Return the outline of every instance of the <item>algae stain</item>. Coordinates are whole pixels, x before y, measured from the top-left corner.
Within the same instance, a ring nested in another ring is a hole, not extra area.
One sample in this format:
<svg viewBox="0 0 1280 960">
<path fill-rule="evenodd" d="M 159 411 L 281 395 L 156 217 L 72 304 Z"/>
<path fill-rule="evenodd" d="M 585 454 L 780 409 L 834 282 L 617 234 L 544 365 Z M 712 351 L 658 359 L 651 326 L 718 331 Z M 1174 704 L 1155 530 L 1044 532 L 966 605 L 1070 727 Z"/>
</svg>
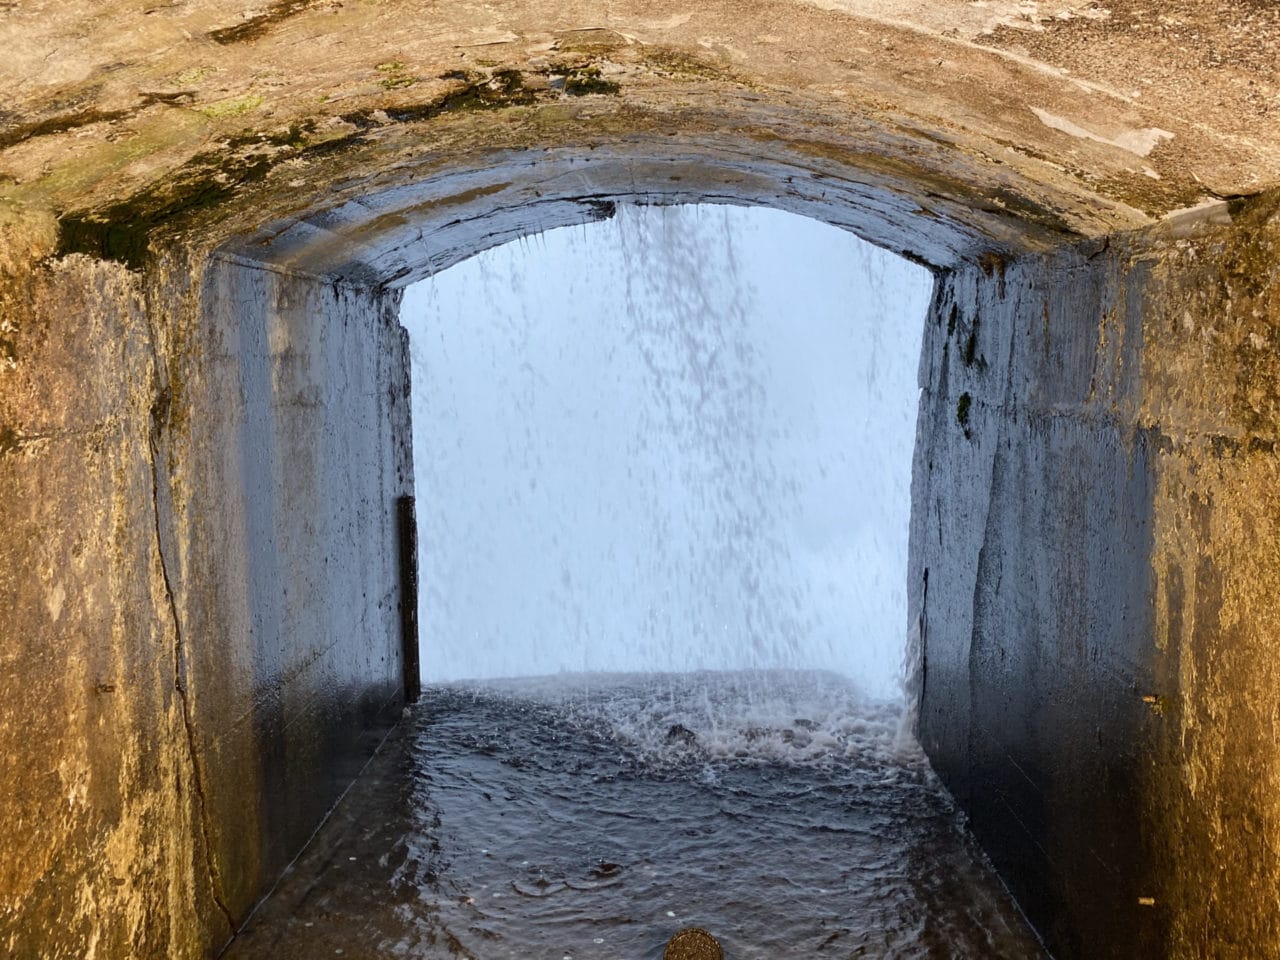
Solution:
<svg viewBox="0 0 1280 960">
<path fill-rule="evenodd" d="M 479 76 L 462 71 L 451 71 L 442 75 L 441 79 L 462 81 L 464 85 L 438 99 L 421 104 L 385 108 L 384 112 L 393 122 L 406 123 L 425 121 L 447 113 L 474 111 L 496 110 L 511 106 L 533 105 L 539 99 L 536 91 L 526 87 L 522 73 L 516 69 L 497 70 L 487 77 Z M 344 115 L 343 119 L 361 129 L 366 129 L 373 124 L 368 112 Z"/>
<path fill-rule="evenodd" d="M 318 0 L 280 0 L 261 14 L 249 17 L 237 24 L 211 31 L 207 35 L 209 39 L 220 45 L 248 42 L 259 38 L 266 34 L 274 25 L 302 12 L 315 4 Z"/>
<path fill-rule="evenodd" d="M 685 51 L 672 48 L 659 48 L 645 52 L 645 59 L 648 65 L 657 72 L 676 79 L 693 80 L 737 80 L 720 67 Z"/>
<path fill-rule="evenodd" d="M 978 338 L 980 323 L 980 315 L 975 314 L 970 326 L 970 331 L 962 351 L 962 359 L 966 367 L 972 367 L 976 361 L 981 369 L 986 369 L 986 360 L 978 355 Z"/>
<path fill-rule="evenodd" d="M 366 133 L 389 122 L 402 124 L 424 122 L 449 114 L 546 104 L 559 96 L 551 91 L 526 85 L 524 75 L 516 69 L 501 69 L 485 75 L 453 70 L 440 78 L 460 82 L 460 86 L 435 99 L 421 103 L 355 111 L 339 117 L 355 131 L 335 135 L 321 131 L 314 122 L 293 125 L 283 133 L 249 133 L 223 139 L 217 148 L 196 155 L 166 181 L 152 185 L 127 199 L 102 208 L 64 213 L 59 222 L 58 256 L 79 253 L 120 262 L 141 270 L 150 256 L 151 235 L 156 229 L 179 222 L 192 213 L 212 210 L 230 200 L 241 187 L 261 181 L 284 161 L 305 160 L 359 146 L 367 141 Z M 587 65 L 562 69 L 566 95 L 618 92 L 618 85 L 603 78 L 597 66 Z M 206 116 L 232 116 L 252 110 L 263 101 L 254 95 L 220 102 L 200 111 Z M 380 71 L 392 78 L 403 64 L 389 60 Z"/>
<path fill-rule="evenodd" d="M 218 101 L 200 109 L 197 112 L 210 119 L 220 119 L 244 114 L 262 105 L 264 101 L 262 95 L 250 94 Z"/>
<path fill-rule="evenodd" d="M 1006 296 L 1006 277 L 1007 261 L 1005 257 L 995 251 L 987 251 L 978 256 L 978 263 L 984 274 L 988 278 L 996 277 L 998 286 L 998 297 L 1003 300 Z"/>
<path fill-rule="evenodd" d="M 100 111 L 96 110 L 82 110 L 77 112 L 61 114 L 28 124 L 17 124 L 0 133 L 0 150 L 38 137 L 59 134 L 94 124 L 111 122 L 130 119 L 133 115 L 133 110 Z"/>
<path fill-rule="evenodd" d="M 412 85 L 418 82 L 418 78 L 408 72 L 405 64 L 400 61 L 388 61 L 375 66 L 375 70 L 381 75 L 378 82 L 381 87 L 388 90 L 404 88 Z"/>
<path fill-rule="evenodd" d="M 189 212 L 210 209 L 229 199 L 239 185 L 263 178 L 273 166 L 272 160 L 262 156 L 226 162 L 222 168 L 204 166 L 199 161 L 208 161 L 208 155 L 201 155 L 188 164 L 187 177 L 164 187 L 157 187 L 102 210 L 80 215 L 65 215 L 60 220 L 60 233 L 57 254 L 81 253 L 121 262 L 133 269 L 141 269 L 149 256 L 149 243 L 152 230 Z"/>
<path fill-rule="evenodd" d="M 64 203 L 110 180 L 114 174 L 141 160 L 203 134 L 210 121 L 193 110 L 169 109 L 135 127 L 132 137 L 118 141 L 97 143 L 73 154 L 36 180 L 29 181 L 10 191 L 4 191 L 19 201 L 59 207 Z"/>
<path fill-rule="evenodd" d="M 617 95 L 620 91 L 620 85 L 605 78 L 599 66 L 595 65 L 585 66 L 552 71 L 553 75 L 562 76 L 564 92 L 575 97 L 592 94 L 609 95 Z"/>
<path fill-rule="evenodd" d="M 173 79 L 173 84 L 181 86 L 187 86 L 197 84 L 206 78 L 209 72 L 205 67 L 191 67 L 177 74 Z"/>
</svg>

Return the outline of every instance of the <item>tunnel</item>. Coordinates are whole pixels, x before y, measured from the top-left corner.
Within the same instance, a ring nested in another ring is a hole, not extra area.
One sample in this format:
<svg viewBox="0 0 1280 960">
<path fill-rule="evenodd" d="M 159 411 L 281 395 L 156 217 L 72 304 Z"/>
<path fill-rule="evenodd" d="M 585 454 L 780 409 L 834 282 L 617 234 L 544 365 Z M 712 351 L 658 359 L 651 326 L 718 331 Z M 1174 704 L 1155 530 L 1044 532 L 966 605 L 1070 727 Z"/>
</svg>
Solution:
<svg viewBox="0 0 1280 960">
<path fill-rule="evenodd" d="M 313 834 L 413 696 L 412 572 L 404 518 L 413 491 L 407 347 L 397 314 L 403 287 L 510 239 L 611 216 L 620 203 L 762 205 L 819 219 L 931 268 L 935 277 L 920 363 L 907 596 L 917 737 L 1004 883 L 1055 958 L 1280 957 L 1280 740 L 1280 491 L 1276 445 L 1280 395 L 1280 14 L 1263 1 L 833 0 L 458 4 L 405 0 L 46 3 L 0 3 L 8 97 L 0 112 L 0 596 L 5 613 L 0 678 L 0 942 L 11 957 L 215 957 Z"/>
</svg>

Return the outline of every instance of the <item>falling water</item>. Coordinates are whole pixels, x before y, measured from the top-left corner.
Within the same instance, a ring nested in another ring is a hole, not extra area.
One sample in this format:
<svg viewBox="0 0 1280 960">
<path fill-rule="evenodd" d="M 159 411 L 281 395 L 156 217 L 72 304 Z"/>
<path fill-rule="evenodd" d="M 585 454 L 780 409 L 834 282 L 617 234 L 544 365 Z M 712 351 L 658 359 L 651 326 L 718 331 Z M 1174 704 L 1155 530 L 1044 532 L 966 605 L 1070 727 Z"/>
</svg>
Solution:
<svg viewBox="0 0 1280 960">
<path fill-rule="evenodd" d="M 821 956 L 884 958 L 1041 958 L 1042 951 L 986 862 L 913 737 L 901 689 L 909 473 L 917 396 L 915 369 L 929 280 L 925 273 L 832 228 L 773 211 L 692 208 L 622 208 L 610 222 L 559 231 L 480 256 L 409 292 L 403 316 L 413 335 L 415 444 L 421 553 L 424 696 L 228 953 L 235 960 L 352 956 L 461 957 L 479 960 L 659 960 L 668 937 L 687 924 L 712 929 L 732 959 Z"/>
<path fill-rule="evenodd" d="M 910 463 L 917 398 L 916 373 L 929 273 L 833 227 L 777 211 L 709 206 L 621 208 L 611 221 L 554 231 L 516 246 L 489 251 L 410 291 L 402 312 L 414 338 L 415 443 L 420 524 L 424 679 L 429 681 L 586 671 L 797 668 L 837 669 L 877 696 L 895 695 L 902 651 Z"/>
</svg>

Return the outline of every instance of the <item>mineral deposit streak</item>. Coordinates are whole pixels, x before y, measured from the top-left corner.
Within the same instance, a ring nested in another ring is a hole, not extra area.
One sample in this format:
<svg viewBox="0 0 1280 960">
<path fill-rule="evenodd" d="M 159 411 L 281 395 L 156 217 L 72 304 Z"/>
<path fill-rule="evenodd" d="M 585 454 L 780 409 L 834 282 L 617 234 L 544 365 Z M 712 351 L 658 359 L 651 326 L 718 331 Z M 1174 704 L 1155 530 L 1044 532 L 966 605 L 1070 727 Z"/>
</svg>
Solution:
<svg viewBox="0 0 1280 960">
<path fill-rule="evenodd" d="M 865 699 L 844 679 L 828 673 L 755 672 L 681 675 L 583 676 L 427 688 L 420 707 L 388 740 L 368 770 L 227 953 L 236 960 L 330 957 L 468 957 L 480 960 L 657 960 L 674 932 L 693 925 L 713 932 L 730 959 L 820 956 L 883 958 L 1039 958 L 1045 955 L 984 860 L 914 741 L 902 731 L 902 705 Z"/>
</svg>

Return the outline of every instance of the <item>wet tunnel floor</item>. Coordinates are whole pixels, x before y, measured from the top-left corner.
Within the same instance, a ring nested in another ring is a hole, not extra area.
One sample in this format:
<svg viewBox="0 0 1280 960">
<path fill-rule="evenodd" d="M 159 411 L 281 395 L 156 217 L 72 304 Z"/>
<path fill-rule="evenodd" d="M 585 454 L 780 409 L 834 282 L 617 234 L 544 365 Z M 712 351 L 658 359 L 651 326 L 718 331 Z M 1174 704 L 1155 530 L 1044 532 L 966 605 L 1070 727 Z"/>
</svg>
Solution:
<svg viewBox="0 0 1280 960">
<path fill-rule="evenodd" d="M 417 711 L 396 730 L 321 831 L 225 954 L 231 960 L 297 960 L 326 957 L 470 957 L 479 960 L 658 960 L 667 939 L 682 926 L 703 925 L 719 937 L 730 960 L 787 956 L 894 958 L 1039 958 L 1045 955 L 980 855 L 916 745 L 899 734 L 899 705 L 864 701 L 845 681 L 827 674 L 778 673 L 576 678 L 426 689 Z"/>
</svg>

